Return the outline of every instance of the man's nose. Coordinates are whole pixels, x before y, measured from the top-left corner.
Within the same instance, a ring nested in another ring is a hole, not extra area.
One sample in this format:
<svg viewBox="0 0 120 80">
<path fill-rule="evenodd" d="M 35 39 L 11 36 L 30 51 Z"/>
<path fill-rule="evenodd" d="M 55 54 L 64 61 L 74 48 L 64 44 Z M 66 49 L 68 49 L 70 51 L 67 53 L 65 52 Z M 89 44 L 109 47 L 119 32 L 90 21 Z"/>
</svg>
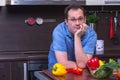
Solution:
<svg viewBox="0 0 120 80">
<path fill-rule="evenodd" d="M 78 19 L 74 22 L 77 24 L 80 24 L 80 21 Z"/>
</svg>

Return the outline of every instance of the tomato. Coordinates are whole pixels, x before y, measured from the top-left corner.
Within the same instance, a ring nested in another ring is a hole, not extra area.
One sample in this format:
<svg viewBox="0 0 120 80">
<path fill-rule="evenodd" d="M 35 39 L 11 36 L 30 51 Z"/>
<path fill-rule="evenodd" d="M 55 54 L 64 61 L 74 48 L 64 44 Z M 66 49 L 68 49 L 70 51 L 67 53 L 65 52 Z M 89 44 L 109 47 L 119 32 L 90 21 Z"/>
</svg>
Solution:
<svg viewBox="0 0 120 80">
<path fill-rule="evenodd" d="M 119 68 L 116 75 L 119 79 L 120 77 L 120 68 Z"/>
</svg>

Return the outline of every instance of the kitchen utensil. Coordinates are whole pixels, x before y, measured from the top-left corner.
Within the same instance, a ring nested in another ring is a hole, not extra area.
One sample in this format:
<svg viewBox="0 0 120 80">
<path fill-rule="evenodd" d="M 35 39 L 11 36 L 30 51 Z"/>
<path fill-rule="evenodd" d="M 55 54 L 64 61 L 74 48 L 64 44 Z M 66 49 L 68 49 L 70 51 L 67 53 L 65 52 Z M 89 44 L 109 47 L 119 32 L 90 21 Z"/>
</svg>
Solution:
<svg viewBox="0 0 120 80">
<path fill-rule="evenodd" d="M 109 35 L 110 39 L 113 39 L 114 33 L 113 22 L 113 18 L 111 17 L 109 21 L 110 21 L 110 31 Z"/>
<path fill-rule="evenodd" d="M 30 25 L 34 25 L 35 23 L 35 19 L 32 17 L 31 17 L 27 19 L 27 23 Z"/>
<path fill-rule="evenodd" d="M 114 30 L 113 43 L 115 44 L 119 44 L 119 38 L 117 34 L 117 19 L 118 18 L 114 17 Z"/>
<path fill-rule="evenodd" d="M 43 19 L 39 17 L 37 19 L 36 17 L 36 22 L 38 25 L 43 24 Z"/>
</svg>

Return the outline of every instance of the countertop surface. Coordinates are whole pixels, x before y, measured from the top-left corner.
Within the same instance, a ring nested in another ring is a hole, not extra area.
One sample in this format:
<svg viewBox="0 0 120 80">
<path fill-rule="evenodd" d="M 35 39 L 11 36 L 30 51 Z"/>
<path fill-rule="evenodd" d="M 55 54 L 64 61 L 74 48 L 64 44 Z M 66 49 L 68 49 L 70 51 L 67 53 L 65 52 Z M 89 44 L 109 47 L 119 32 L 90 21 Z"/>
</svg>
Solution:
<svg viewBox="0 0 120 80">
<path fill-rule="evenodd" d="M 93 77 L 92 76 L 89 72 L 88 69 L 84 69 L 82 75 L 80 75 L 72 73 L 68 73 L 63 76 L 54 76 L 51 71 L 51 70 L 47 69 L 49 70 L 38 71 L 35 71 L 34 73 L 35 77 L 39 80 L 119 80 L 114 76 L 113 78 L 112 74 L 110 77 L 103 79 L 97 79 Z"/>
</svg>

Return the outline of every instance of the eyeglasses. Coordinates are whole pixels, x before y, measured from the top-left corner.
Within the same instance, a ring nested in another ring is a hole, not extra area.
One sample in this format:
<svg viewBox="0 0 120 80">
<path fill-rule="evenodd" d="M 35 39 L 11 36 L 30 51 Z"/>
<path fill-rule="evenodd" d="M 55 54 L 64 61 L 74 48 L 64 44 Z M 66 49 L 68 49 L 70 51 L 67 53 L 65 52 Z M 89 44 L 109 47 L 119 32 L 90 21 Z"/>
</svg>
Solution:
<svg viewBox="0 0 120 80">
<path fill-rule="evenodd" d="M 79 19 L 72 18 L 74 19 L 70 18 L 72 19 L 67 19 L 73 22 L 77 22 L 75 21 L 81 22 L 85 19 L 83 18 L 77 18 Z"/>
</svg>

